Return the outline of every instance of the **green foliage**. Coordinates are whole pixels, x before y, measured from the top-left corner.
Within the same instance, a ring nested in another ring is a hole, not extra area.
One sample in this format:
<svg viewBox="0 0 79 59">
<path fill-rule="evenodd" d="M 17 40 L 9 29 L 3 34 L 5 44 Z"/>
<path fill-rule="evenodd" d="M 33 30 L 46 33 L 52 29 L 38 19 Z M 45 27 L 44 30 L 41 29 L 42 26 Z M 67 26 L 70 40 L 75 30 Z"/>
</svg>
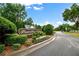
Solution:
<svg viewBox="0 0 79 59">
<path fill-rule="evenodd" d="M 46 35 L 50 35 L 53 34 L 53 26 L 49 24 L 48 24 L 44 26 L 43 26 L 42 30 Z"/>
<path fill-rule="evenodd" d="M 27 36 L 25 35 L 11 34 L 9 34 L 5 36 L 5 44 L 12 45 L 16 43 L 20 43 L 21 44 L 25 43 L 26 39 L 27 41 Z"/>
<path fill-rule="evenodd" d="M 17 27 L 17 29 L 24 28 L 25 26 L 25 22 L 22 20 L 19 21 L 15 23 Z"/>
<path fill-rule="evenodd" d="M 36 29 L 41 30 L 42 30 L 41 26 L 36 24 L 34 25 Z"/>
<path fill-rule="evenodd" d="M 13 44 L 12 47 L 13 50 L 18 50 L 21 46 L 21 44 L 20 44 L 16 43 L 18 44 Z"/>
<path fill-rule="evenodd" d="M 41 31 L 38 32 L 34 32 L 32 35 L 32 40 L 33 38 L 32 42 L 35 43 L 39 43 L 41 39 L 36 39 L 38 38 L 45 35 L 46 34 Z"/>
<path fill-rule="evenodd" d="M 75 3 L 69 8 L 71 9 L 65 9 L 65 10 L 62 15 L 63 15 L 64 20 L 66 21 L 70 20 L 68 21 L 74 22 L 78 20 L 79 19 L 75 19 L 79 16 L 79 6 Z"/>
<path fill-rule="evenodd" d="M 2 17 L 0 17 L 0 34 L 1 32 L 10 33 L 15 33 L 17 29 L 15 24 L 7 19 L 6 19 Z"/>
<path fill-rule="evenodd" d="M 50 37 L 43 36 L 42 37 L 36 38 L 31 41 L 35 44 L 43 41 L 49 38 Z"/>
<path fill-rule="evenodd" d="M 23 44 L 26 46 L 31 46 L 32 44 L 32 42 L 31 41 L 27 41 Z"/>
<path fill-rule="evenodd" d="M 38 37 L 34 36 L 32 38 L 32 42 L 35 43 L 37 42 L 36 38 Z"/>
<path fill-rule="evenodd" d="M 21 27 L 23 24 L 19 24 L 23 22 L 21 20 L 24 20 L 27 15 L 26 14 L 25 6 L 24 5 L 18 4 L 17 3 L 2 3 L 0 4 L 1 7 L 0 7 L 0 14 L 3 17 L 10 20 L 11 22 L 13 22 L 14 24 L 16 24 L 17 27 L 19 27 L 20 26 L 21 28 L 23 27 Z M 20 25 L 18 26 L 18 25 Z M 18 23 L 17 23 L 18 22 Z"/>
<path fill-rule="evenodd" d="M 63 12 L 64 21 L 70 20 L 71 16 L 70 18 L 71 13 L 69 12 L 72 12 L 68 9 L 65 9 L 64 14 Z"/>
<path fill-rule="evenodd" d="M 69 24 L 65 23 L 67 24 L 58 25 L 60 26 L 58 27 L 60 31 L 64 31 L 68 32 L 72 30 L 72 28 Z"/>
<path fill-rule="evenodd" d="M 69 9 L 65 9 L 65 10 L 62 15 L 65 21 L 70 21 L 75 23 L 77 25 L 75 25 L 77 30 L 79 30 L 79 4 L 78 6 L 75 2 Z"/>
<path fill-rule="evenodd" d="M 0 53 L 2 53 L 4 51 L 5 47 L 5 45 L 4 44 L 0 44 Z"/>
<path fill-rule="evenodd" d="M 42 36 L 44 36 L 46 34 L 41 31 L 37 31 L 39 32 L 34 32 L 32 35 L 33 38 L 37 37 L 35 38 Z"/>
<path fill-rule="evenodd" d="M 33 25 L 33 21 L 32 18 L 28 18 L 25 22 L 26 25 L 31 25 L 29 26 Z"/>
<path fill-rule="evenodd" d="M 7 19 L 6 19 L 2 17 L 0 17 L 0 42 L 3 43 L 4 43 L 4 35 L 8 33 L 15 33 L 17 30 L 16 25 L 12 22 Z"/>
</svg>

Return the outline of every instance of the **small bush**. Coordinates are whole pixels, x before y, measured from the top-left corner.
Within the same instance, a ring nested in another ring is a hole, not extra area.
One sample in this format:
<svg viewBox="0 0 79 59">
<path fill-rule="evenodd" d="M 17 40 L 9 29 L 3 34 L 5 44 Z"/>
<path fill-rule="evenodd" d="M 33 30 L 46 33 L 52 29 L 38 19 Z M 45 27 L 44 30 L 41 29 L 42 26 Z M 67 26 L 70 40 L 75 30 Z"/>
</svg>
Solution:
<svg viewBox="0 0 79 59">
<path fill-rule="evenodd" d="M 45 35 L 45 33 L 41 31 L 40 31 L 37 33 L 41 36 Z"/>
<path fill-rule="evenodd" d="M 32 37 L 37 37 L 37 38 L 46 34 L 41 31 L 38 32 L 34 32 L 32 35 Z"/>
<path fill-rule="evenodd" d="M 5 45 L 4 44 L 0 44 L 0 53 L 2 53 L 4 51 L 5 47 Z"/>
<path fill-rule="evenodd" d="M 30 41 L 26 41 L 24 45 L 27 46 L 31 46 L 32 44 L 32 42 Z"/>
<path fill-rule="evenodd" d="M 36 43 L 36 38 L 38 37 L 34 36 L 32 38 L 32 42 L 35 43 Z"/>
<path fill-rule="evenodd" d="M 34 39 L 31 41 L 35 44 L 38 42 L 36 41 L 38 40 Z"/>
<path fill-rule="evenodd" d="M 7 19 L 6 19 L 2 17 L 0 17 L 0 33 L 4 32 L 7 33 L 15 33 L 17 30 L 16 25 L 12 22 Z"/>
<path fill-rule="evenodd" d="M 52 35 L 53 33 L 53 26 L 50 24 L 43 26 L 42 31 L 47 35 Z"/>
<path fill-rule="evenodd" d="M 33 38 L 35 36 L 38 37 L 38 32 L 34 32 L 32 35 Z"/>
<path fill-rule="evenodd" d="M 38 41 L 37 38 L 41 36 L 44 36 L 46 34 L 41 31 L 38 32 L 34 32 L 32 35 L 32 40 L 33 38 L 32 42 L 35 43 L 39 42 Z"/>
<path fill-rule="evenodd" d="M 17 36 L 17 40 L 16 38 L 17 43 L 23 44 L 23 42 L 24 44 L 27 39 L 27 36 L 25 35 L 21 35 Z"/>
<path fill-rule="evenodd" d="M 32 40 L 33 43 L 35 44 L 43 41 L 49 38 L 50 37 L 43 36 Z"/>
<path fill-rule="evenodd" d="M 5 44 L 10 45 L 17 43 L 23 44 L 24 42 L 25 44 L 26 39 L 27 41 L 27 36 L 25 35 L 11 34 L 9 34 L 5 36 Z"/>
<path fill-rule="evenodd" d="M 18 50 L 21 46 L 21 44 L 13 44 L 12 47 L 13 50 Z"/>
<path fill-rule="evenodd" d="M 0 17 L 0 42 L 4 43 L 4 35 L 8 33 L 15 33 L 17 30 L 16 25 L 12 22 L 7 19 L 6 19 L 2 17 Z"/>
</svg>

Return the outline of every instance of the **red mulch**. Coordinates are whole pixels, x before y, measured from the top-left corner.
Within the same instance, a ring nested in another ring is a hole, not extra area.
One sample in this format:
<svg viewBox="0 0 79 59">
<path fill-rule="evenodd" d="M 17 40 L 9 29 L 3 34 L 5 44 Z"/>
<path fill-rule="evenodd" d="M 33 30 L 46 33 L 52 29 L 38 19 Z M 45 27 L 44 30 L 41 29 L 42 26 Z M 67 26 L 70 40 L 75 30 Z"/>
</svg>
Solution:
<svg viewBox="0 0 79 59">
<path fill-rule="evenodd" d="M 6 55 L 11 53 L 14 52 L 12 48 L 10 47 L 12 46 L 6 46 L 4 52 L 0 54 L 2 55 Z M 27 48 L 29 46 L 21 45 L 21 48 L 19 50 Z M 30 37 L 28 41 L 32 41 L 32 39 Z"/>
<path fill-rule="evenodd" d="M 11 47 L 12 46 L 6 46 L 4 52 L 5 56 L 6 55 L 10 53 L 13 52 L 13 51 Z"/>
</svg>

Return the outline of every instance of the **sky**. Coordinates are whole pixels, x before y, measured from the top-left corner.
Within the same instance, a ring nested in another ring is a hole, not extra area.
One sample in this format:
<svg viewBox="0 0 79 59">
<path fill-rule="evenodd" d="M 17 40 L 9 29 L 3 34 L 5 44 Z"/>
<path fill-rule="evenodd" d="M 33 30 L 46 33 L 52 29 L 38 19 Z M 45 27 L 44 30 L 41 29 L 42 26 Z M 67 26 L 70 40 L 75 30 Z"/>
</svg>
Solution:
<svg viewBox="0 0 79 59">
<path fill-rule="evenodd" d="M 33 20 L 35 24 L 42 25 L 51 24 L 55 27 L 57 27 L 62 24 L 66 22 L 64 21 L 63 20 L 62 14 L 66 8 L 70 8 L 72 4 L 70 3 L 43 3 L 41 4 L 34 4 L 26 6 L 26 9 L 28 17 L 31 17 Z M 70 22 L 67 23 L 72 24 Z"/>
</svg>

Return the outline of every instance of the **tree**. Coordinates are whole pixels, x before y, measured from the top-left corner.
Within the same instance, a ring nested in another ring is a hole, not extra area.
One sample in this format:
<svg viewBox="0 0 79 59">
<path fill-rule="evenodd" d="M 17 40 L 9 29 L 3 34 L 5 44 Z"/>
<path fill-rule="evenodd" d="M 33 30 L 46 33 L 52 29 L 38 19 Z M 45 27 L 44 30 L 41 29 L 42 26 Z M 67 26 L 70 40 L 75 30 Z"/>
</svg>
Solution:
<svg viewBox="0 0 79 59">
<path fill-rule="evenodd" d="M 16 21 L 17 29 L 22 28 L 26 27 L 25 26 L 25 21 L 21 20 L 17 22 Z"/>
<path fill-rule="evenodd" d="M 1 3 L 0 6 L 0 16 L 4 17 L 4 18 L 8 19 L 14 23 L 15 23 L 18 28 L 18 25 L 16 24 L 19 24 L 21 20 L 21 23 L 23 19 L 24 20 L 27 15 L 26 13 L 25 6 L 20 4 L 7 3 Z M 21 25 L 20 23 L 19 27 Z"/>
<path fill-rule="evenodd" d="M 58 29 L 61 31 L 67 31 L 67 32 L 71 31 L 71 26 L 70 25 L 66 23 L 66 24 L 59 25 Z"/>
<path fill-rule="evenodd" d="M 4 43 L 4 38 L 5 34 L 16 33 L 17 29 L 16 25 L 12 22 L 5 18 L 1 17 L 0 18 L 0 42 Z"/>
<path fill-rule="evenodd" d="M 43 32 L 47 35 L 49 35 L 53 34 L 53 26 L 50 24 L 46 24 L 48 25 L 44 25 L 42 29 Z"/>
<path fill-rule="evenodd" d="M 25 22 L 26 25 L 28 25 L 32 26 L 33 25 L 33 21 L 32 18 L 28 18 Z"/>
<path fill-rule="evenodd" d="M 42 30 L 42 27 L 39 25 L 36 24 L 34 25 L 36 29 L 41 30 Z"/>
<path fill-rule="evenodd" d="M 75 22 L 77 31 L 79 28 L 79 7 L 75 2 L 71 7 L 70 9 L 65 9 L 65 11 L 63 13 L 63 17 L 65 21 L 68 21 Z"/>
<path fill-rule="evenodd" d="M 75 24 L 71 26 L 71 27 L 74 32 L 78 29 L 75 28 L 77 28 L 76 25 L 77 24 Z"/>
</svg>

